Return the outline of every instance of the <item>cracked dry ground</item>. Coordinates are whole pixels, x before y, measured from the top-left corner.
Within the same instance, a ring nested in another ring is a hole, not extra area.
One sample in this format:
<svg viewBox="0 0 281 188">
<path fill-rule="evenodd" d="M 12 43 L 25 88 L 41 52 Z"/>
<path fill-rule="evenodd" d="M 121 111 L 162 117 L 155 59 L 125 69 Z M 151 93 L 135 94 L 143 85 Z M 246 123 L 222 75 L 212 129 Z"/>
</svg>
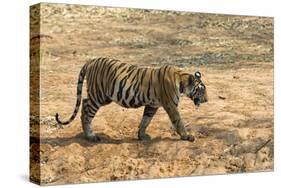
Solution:
<svg viewBox="0 0 281 188">
<path fill-rule="evenodd" d="M 123 9 L 105 9 L 88 6 L 42 5 L 41 49 L 41 99 L 41 120 L 31 117 L 31 150 L 41 150 L 31 154 L 31 162 L 36 163 L 31 171 L 40 168 L 41 184 L 55 184 L 154 178 L 178 176 L 187 176 L 262 171 L 273 171 L 273 125 L 273 25 L 272 19 L 258 17 L 224 16 L 220 15 L 185 13 L 169 13 Z M 54 119 L 54 113 L 59 112 L 62 118 L 68 118 L 72 112 L 76 98 L 76 81 L 79 70 L 88 58 L 93 55 L 117 58 L 122 61 L 147 66 L 159 66 L 163 64 L 172 64 L 183 67 L 189 72 L 199 71 L 203 74 L 202 78 L 208 90 L 209 102 L 197 109 L 190 100 L 183 96 L 179 106 L 179 110 L 188 130 L 194 134 L 196 139 L 194 143 L 180 140 L 173 128 L 163 108 L 159 109 L 147 130 L 153 139 L 149 142 L 137 141 L 138 124 L 141 120 L 143 108 L 133 109 L 125 109 L 113 103 L 102 108 L 97 114 L 93 122 L 93 130 L 102 137 L 101 143 L 91 143 L 84 139 L 79 116 L 70 124 L 61 129 L 57 128 Z M 40 128 L 40 143 L 35 133 Z M 38 180 L 38 174 L 34 174 L 33 179 Z M 31 46 L 36 39 L 32 37 Z"/>
</svg>

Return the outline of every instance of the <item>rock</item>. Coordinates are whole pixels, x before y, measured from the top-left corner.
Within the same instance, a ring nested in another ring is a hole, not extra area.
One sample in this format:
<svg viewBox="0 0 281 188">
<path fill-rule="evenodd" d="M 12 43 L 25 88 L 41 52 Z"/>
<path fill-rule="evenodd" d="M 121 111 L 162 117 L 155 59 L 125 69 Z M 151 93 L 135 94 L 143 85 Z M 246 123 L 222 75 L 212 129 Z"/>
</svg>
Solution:
<svg viewBox="0 0 281 188">
<path fill-rule="evenodd" d="M 247 170 L 248 171 L 252 171 L 255 167 L 256 163 L 255 165 L 256 161 L 256 154 L 252 153 L 247 153 L 242 155 L 244 162 L 245 167 Z"/>
</svg>

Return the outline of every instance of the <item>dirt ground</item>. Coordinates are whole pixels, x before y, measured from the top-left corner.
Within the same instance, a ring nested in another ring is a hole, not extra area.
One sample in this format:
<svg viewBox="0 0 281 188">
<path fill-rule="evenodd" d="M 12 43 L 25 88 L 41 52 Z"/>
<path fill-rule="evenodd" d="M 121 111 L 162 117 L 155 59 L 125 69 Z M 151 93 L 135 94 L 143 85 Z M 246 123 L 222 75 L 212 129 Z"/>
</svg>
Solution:
<svg viewBox="0 0 281 188">
<path fill-rule="evenodd" d="M 273 137 L 274 123 L 273 108 L 273 18 L 158 11 L 145 10 L 102 8 L 102 7 L 55 4 L 41 4 L 41 20 L 32 17 L 38 9 L 31 10 L 31 28 L 36 27 L 36 23 L 41 23 L 40 36 L 31 30 L 31 47 L 40 38 L 41 54 L 31 51 L 31 62 L 40 55 L 41 84 L 40 97 L 40 120 L 34 115 L 30 118 L 31 150 L 39 150 L 39 152 L 31 152 L 31 163 L 37 164 L 31 167 L 31 179 L 46 184 L 55 184 L 172 177 L 264 171 L 273 171 L 274 146 Z M 137 132 L 144 108 L 132 109 L 125 109 L 113 103 L 102 108 L 97 114 L 93 122 L 93 129 L 103 140 L 98 143 L 91 143 L 84 139 L 79 114 L 73 122 L 62 129 L 58 128 L 53 116 L 58 112 L 63 119 L 68 119 L 74 108 L 76 97 L 76 84 L 79 71 L 88 58 L 101 56 L 110 57 L 141 66 L 159 66 L 169 64 L 181 67 L 192 73 L 198 70 L 203 74 L 202 79 L 208 90 L 209 102 L 196 108 L 191 100 L 182 95 L 179 110 L 188 130 L 194 134 L 196 139 L 194 143 L 180 140 L 163 108 L 159 109 L 147 130 L 152 139 L 148 142 L 137 140 Z M 36 115 L 35 109 L 31 108 L 31 113 Z M 40 174 L 32 173 L 40 168 Z M 36 133 L 40 128 L 40 139 Z"/>
</svg>

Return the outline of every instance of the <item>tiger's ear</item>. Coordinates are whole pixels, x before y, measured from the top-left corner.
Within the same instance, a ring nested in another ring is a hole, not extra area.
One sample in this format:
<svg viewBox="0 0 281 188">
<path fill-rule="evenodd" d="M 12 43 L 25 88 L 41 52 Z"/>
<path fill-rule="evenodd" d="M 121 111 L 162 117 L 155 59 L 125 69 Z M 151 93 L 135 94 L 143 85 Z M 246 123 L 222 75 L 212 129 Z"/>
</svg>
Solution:
<svg viewBox="0 0 281 188">
<path fill-rule="evenodd" d="M 201 79 L 201 74 L 198 70 L 197 72 L 195 72 L 194 76 L 195 74 L 195 78 L 200 79 Z"/>
</svg>

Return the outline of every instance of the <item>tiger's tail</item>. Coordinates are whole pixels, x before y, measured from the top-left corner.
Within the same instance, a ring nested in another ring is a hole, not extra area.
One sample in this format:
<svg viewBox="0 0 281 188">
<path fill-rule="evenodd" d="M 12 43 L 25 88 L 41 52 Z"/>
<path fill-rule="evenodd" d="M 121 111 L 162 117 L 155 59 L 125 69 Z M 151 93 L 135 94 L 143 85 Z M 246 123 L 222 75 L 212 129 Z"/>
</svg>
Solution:
<svg viewBox="0 0 281 188">
<path fill-rule="evenodd" d="M 77 98 L 75 107 L 74 111 L 72 115 L 69 119 L 70 120 L 65 121 L 61 121 L 59 118 L 59 115 L 60 114 L 56 113 L 55 117 L 58 124 L 61 125 L 66 125 L 73 121 L 75 118 L 78 112 L 81 102 L 82 94 L 82 90 L 84 78 L 85 77 L 87 68 L 89 63 L 92 63 L 90 62 L 89 62 L 85 64 L 82 68 L 79 74 L 79 76 L 77 86 Z"/>
</svg>

